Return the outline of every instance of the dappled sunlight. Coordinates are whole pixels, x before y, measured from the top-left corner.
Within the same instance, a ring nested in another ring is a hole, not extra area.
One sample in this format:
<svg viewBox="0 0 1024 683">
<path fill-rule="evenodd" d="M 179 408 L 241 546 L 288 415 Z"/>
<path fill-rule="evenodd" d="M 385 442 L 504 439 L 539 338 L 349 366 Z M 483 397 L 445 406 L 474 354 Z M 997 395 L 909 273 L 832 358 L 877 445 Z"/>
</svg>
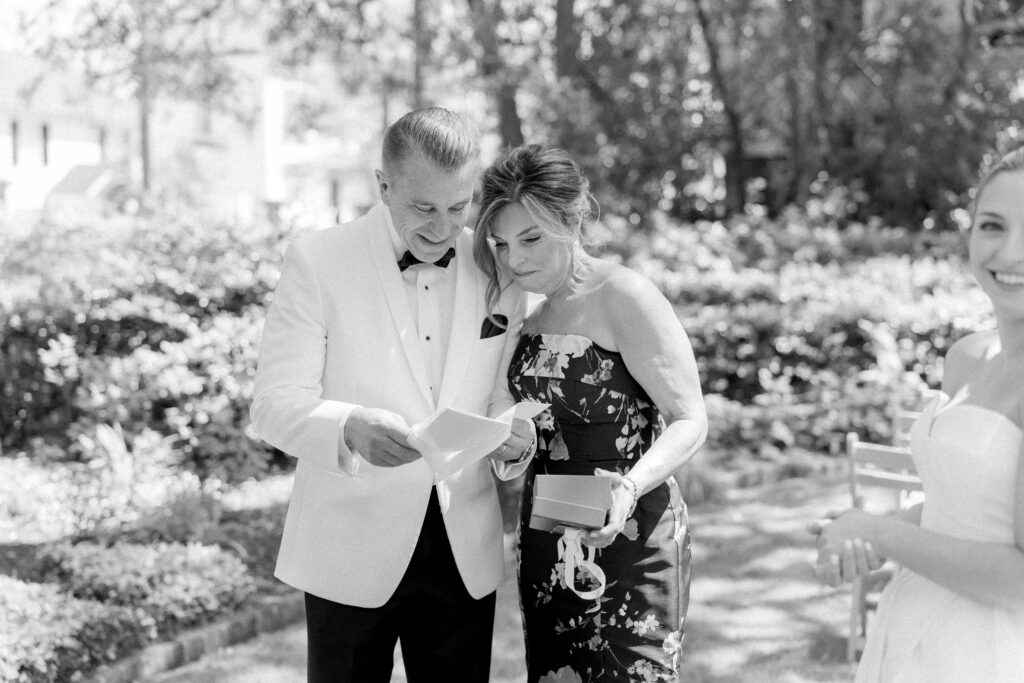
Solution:
<svg viewBox="0 0 1024 683">
<path fill-rule="evenodd" d="M 845 659 L 844 633 L 849 596 L 848 587 L 832 588 L 819 583 L 812 572 L 813 539 L 805 530 L 806 523 L 831 507 L 843 507 L 847 502 L 845 484 L 840 476 L 829 478 L 810 477 L 748 490 L 729 492 L 727 502 L 700 506 L 690 515 L 694 544 L 694 561 L 691 599 L 684 655 L 693 669 L 682 676 L 684 682 L 769 680 L 812 681 L 845 681 L 852 677 Z"/>
</svg>

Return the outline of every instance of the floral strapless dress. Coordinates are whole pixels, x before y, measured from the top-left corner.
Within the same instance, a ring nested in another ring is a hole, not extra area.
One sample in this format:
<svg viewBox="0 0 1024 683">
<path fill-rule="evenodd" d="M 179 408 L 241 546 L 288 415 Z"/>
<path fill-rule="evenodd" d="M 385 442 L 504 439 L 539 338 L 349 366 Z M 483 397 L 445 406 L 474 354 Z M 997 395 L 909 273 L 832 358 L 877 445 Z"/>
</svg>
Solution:
<svg viewBox="0 0 1024 683">
<path fill-rule="evenodd" d="M 1012 611 L 975 602 L 903 568 L 884 590 L 855 679 L 861 683 L 1008 683 L 1024 681 L 1024 611 Z M 911 429 L 912 455 L 924 486 L 925 499 L 920 526 L 955 538 L 1002 544 L 1014 544 L 1013 517 L 1018 465 L 1022 447 L 1022 430 L 1002 414 L 941 394 L 927 407 Z"/>
<path fill-rule="evenodd" d="M 691 554 L 685 507 L 673 478 L 643 496 L 622 534 L 609 546 L 598 551 L 596 562 L 606 575 L 605 593 L 595 600 L 584 600 L 565 586 L 557 551 L 558 534 L 528 528 L 534 477 L 537 473 L 591 475 L 597 468 L 627 473 L 665 426 L 648 395 L 628 371 L 620 354 L 604 349 L 585 336 L 566 334 L 534 334 L 522 336 L 508 370 L 509 387 L 516 399 L 551 403 L 551 407 L 535 419 L 539 438 L 537 454 L 526 476 L 518 549 L 518 576 L 525 635 L 529 683 L 649 682 L 676 681 L 689 594 Z M 589 574 L 577 572 L 577 584 L 585 593 Z"/>
</svg>

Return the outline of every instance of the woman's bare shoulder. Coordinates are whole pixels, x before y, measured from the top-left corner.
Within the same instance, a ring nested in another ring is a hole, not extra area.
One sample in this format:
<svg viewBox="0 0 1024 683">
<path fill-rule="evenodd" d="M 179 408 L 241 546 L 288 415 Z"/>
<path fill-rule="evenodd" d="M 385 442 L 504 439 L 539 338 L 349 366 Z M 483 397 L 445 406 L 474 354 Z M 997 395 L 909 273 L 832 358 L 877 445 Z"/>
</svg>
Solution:
<svg viewBox="0 0 1024 683">
<path fill-rule="evenodd" d="M 590 288 L 596 291 L 600 291 L 605 299 L 612 305 L 620 305 L 627 301 L 633 300 L 642 303 L 648 301 L 652 297 L 663 298 L 662 294 L 650 280 L 640 273 L 626 266 L 617 263 L 601 261 L 592 271 L 589 281 Z"/>
</svg>

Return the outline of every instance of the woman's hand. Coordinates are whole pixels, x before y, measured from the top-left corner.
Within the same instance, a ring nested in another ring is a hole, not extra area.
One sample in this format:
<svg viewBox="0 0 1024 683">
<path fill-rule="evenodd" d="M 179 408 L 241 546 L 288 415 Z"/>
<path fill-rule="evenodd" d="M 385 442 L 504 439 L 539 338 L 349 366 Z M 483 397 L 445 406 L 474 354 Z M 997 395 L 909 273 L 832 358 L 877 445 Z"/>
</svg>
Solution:
<svg viewBox="0 0 1024 683">
<path fill-rule="evenodd" d="M 533 421 L 514 417 L 509 437 L 504 442 L 487 456 L 497 462 L 516 462 L 524 459 L 533 446 L 536 440 L 536 431 Z"/>
<path fill-rule="evenodd" d="M 602 528 L 587 532 L 582 536 L 581 541 L 586 545 L 598 548 L 604 548 L 611 544 L 619 533 L 623 531 L 636 501 L 634 492 L 638 497 L 641 491 L 633 488 L 632 479 L 629 484 L 623 482 L 624 477 L 619 473 L 598 468 L 594 471 L 596 476 L 612 478 L 612 503 L 608 516 L 608 523 Z"/>
<path fill-rule="evenodd" d="M 807 529 L 817 536 L 818 556 L 814 572 L 822 582 L 832 586 L 863 576 L 881 567 L 885 559 L 879 555 L 873 542 L 880 518 L 855 509 L 842 513 L 835 511 L 829 512 L 824 519 L 812 522 Z"/>
</svg>

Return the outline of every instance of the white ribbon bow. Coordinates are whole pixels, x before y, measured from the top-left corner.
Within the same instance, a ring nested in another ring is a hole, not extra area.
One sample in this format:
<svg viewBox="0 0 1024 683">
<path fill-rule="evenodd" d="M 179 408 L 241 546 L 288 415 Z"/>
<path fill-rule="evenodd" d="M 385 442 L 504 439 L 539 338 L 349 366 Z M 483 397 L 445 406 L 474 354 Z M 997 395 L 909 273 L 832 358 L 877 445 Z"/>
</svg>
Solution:
<svg viewBox="0 0 1024 683">
<path fill-rule="evenodd" d="M 585 559 L 581 541 L 583 530 L 572 528 L 566 528 L 557 543 L 558 553 L 558 559 L 564 562 L 563 575 L 565 585 L 573 592 L 581 598 L 587 600 L 593 600 L 603 595 L 606 585 L 605 572 L 595 563 L 596 549 L 592 546 L 588 547 L 587 557 Z M 587 591 L 581 591 L 576 588 L 576 571 L 578 567 L 590 573 L 599 584 L 597 588 Z"/>
</svg>

